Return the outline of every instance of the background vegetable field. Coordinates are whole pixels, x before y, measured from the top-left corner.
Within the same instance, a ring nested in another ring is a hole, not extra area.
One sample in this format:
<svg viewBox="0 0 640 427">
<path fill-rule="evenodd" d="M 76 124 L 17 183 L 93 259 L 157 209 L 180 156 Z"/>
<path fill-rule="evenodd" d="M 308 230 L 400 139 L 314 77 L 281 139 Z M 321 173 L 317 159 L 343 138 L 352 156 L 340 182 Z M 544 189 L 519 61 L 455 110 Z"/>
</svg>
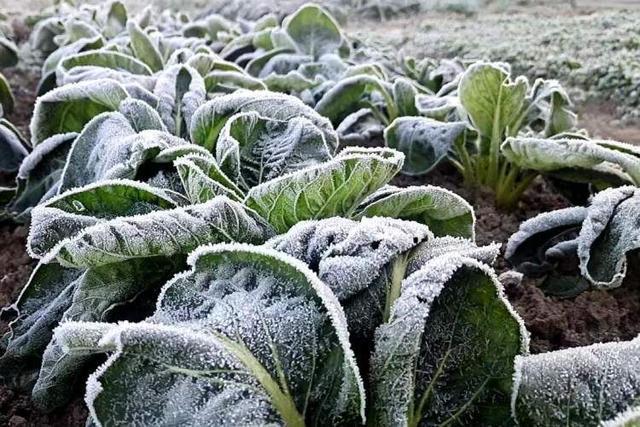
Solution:
<svg viewBox="0 0 640 427">
<path fill-rule="evenodd" d="M 637 5 L 621 1 L 606 5 L 585 1 L 518 2 L 481 0 L 413 1 L 228 1 L 142 4 L 117 1 L 91 3 L 32 1 L 0 8 L 0 307 L 0 425 L 151 425 L 584 426 L 630 426 L 640 424 L 640 157 L 637 102 L 640 80 Z"/>
</svg>

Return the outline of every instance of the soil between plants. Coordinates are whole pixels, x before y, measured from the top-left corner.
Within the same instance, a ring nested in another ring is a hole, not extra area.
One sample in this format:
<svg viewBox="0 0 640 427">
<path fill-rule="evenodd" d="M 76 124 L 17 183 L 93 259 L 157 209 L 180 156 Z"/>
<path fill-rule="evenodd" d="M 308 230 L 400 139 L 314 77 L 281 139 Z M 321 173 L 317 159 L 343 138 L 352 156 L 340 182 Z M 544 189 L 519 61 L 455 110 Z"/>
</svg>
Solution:
<svg viewBox="0 0 640 427">
<path fill-rule="evenodd" d="M 505 291 L 515 309 L 523 319 L 531 335 L 531 352 L 536 353 L 602 342 L 632 339 L 640 333 L 640 281 L 629 279 L 619 288 L 611 291 L 587 291 L 574 298 L 560 299 L 545 296 L 532 279 L 525 279 L 519 284 L 506 284 Z M 445 164 L 426 176 L 417 178 L 400 176 L 392 183 L 399 186 L 420 185 L 437 185 L 458 193 L 473 205 L 476 215 L 476 237 L 479 244 L 494 242 L 505 243 L 523 221 L 540 213 L 568 206 L 567 200 L 553 191 L 542 179 L 535 181 L 514 211 L 509 213 L 497 211 L 490 193 L 479 191 L 471 191 L 461 186 L 461 179 L 452 167 Z M 82 398 L 84 390 L 70 390 L 76 397 L 68 406 L 50 414 L 44 414 L 34 408 L 28 394 L 0 384 L 0 424 L 14 427 L 31 426 L 85 426 L 87 411 Z M 0 307 L 10 304 L 15 300 L 26 283 L 34 265 L 25 251 L 27 227 L 5 224 L 0 226 Z M 2 70 L 10 82 L 16 98 L 16 109 L 7 117 L 28 137 L 28 125 L 35 98 L 36 75 L 15 69 Z M 499 257 L 495 266 L 499 274 L 509 269 L 503 258 Z M 630 265 L 630 277 L 640 277 L 640 265 Z M 0 320 L 0 337 L 7 331 L 7 323 Z"/>
</svg>

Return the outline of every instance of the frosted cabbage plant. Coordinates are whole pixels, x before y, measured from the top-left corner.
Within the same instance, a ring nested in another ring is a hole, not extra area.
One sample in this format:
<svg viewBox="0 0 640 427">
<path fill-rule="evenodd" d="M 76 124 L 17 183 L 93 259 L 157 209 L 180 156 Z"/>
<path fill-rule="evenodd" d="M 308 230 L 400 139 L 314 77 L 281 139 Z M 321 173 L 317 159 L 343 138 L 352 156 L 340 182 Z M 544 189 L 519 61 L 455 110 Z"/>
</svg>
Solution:
<svg viewBox="0 0 640 427">
<path fill-rule="evenodd" d="M 573 207 L 541 214 L 523 223 L 518 231 L 509 240 L 504 257 L 520 271 L 530 276 L 545 279 L 543 285 L 548 292 L 563 295 L 571 295 L 591 287 L 602 289 L 608 289 L 620 286 L 627 273 L 627 266 L 637 258 L 637 250 L 640 246 L 640 239 L 637 233 L 640 214 L 640 193 L 637 187 L 627 186 L 604 190 L 593 197 L 588 207 Z"/>
<path fill-rule="evenodd" d="M 478 247 L 465 238 L 435 238 L 426 226 L 413 222 L 381 218 L 354 220 L 332 218 L 301 223 L 262 246 L 227 244 L 201 247 L 188 257 L 191 270 L 176 276 L 162 288 L 155 313 L 143 322 L 112 324 L 68 321 L 57 328 L 53 340 L 47 349 L 36 390 L 49 398 L 47 391 L 75 381 L 74 371 L 91 359 L 107 359 L 88 380 L 86 398 L 92 420 L 99 424 L 128 423 L 138 420 L 148 424 L 177 423 L 200 425 L 214 419 L 223 426 L 250 423 L 284 425 L 352 425 L 366 422 L 370 425 L 417 425 L 426 419 L 441 422 L 489 419 L 508 422 L 514 357 L 527 351 L 527 333 L 502 294 L 501 288 L 486 262 L 493 262 L 498 247 Z M 141 396 L 131 404 L 123 405 L 132 395 Z M 456 327 L 448 324 L 455 313 Z M 397 330 L 414 331 L 410 334 L 398 334 Z"/>
</svg>

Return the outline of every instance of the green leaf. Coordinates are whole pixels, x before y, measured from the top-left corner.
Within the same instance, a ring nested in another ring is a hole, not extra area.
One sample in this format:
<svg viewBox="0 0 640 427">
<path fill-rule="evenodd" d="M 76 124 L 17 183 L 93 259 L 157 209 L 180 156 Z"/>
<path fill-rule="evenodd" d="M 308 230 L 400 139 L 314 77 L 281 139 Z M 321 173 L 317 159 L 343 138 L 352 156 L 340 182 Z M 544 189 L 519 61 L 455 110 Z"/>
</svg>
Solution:
<svg viewBox="0 0 640 427">
<path fill-rule="evenodd" d="M 55 135 L 45 140 L 34 148 L 32 152 L 23 160 L 16 178 L 17 186 L 16 194 L 8 208 L 12 215 L 19 220 L 23 220 L 34 206 L 54 196 L 58 192 L 62 172 L 66 164 L 67 156 L 73 142 L 77 137 L 77 133 L 65 133 Z"/>
<path fill-rule="evenodd" d="M 309 55 L 316 59 L 324 54 L 331 53 L 337 53 L 343 42 L 344 38 L 337 23 L 325 9 L 315 4 L 307 4 L 298 9 L 294 14 L 289 16 L 283 26 L 284 29 L 294 42 L 299 52 Z"/>
<path fill-rule="evenodd" d="M 231 93 L 238 89 L 259 90 L 265 90 L 267 87 L 262 81 L 248 75 L 243 72 L 220 70 L 215 70 L 205 75 L 204 80 L 207 94 L 224 93 Z"/>
<path fill-rule="evenodd" d="M 319 85 L 321 81 L 315 80 L 311 80 L 305 77 L 299 71 L 292 71 L 284 75 L 276 74 L 270 74 L 264 78 L 262 80 L 269 90 L 277 92 L 288 93 L 288 94 L 301 92 L 305 90 L 311 89 Z"/>
<path fill-rule="evenodd" d="M 57 259 L 61 264 L 76 267 L 98 266 L 131 259 L 186 254 L 202 244 L 232 241 L 260 243 L 272 236 L 272 230 L 254 212 L 247 210 L 244 206 L 225 197 L 220 196 L 205 203 L 167 210 L 155 211 L 141 215 L 116 217 L 112 219 L 100 219 L 86 215 L 73 215 L 49 205 L 35 208 L 32 213 L 33 223 L 29 238 L 29 244 L 34 254 L 48 260 Z M 66 231 L 68 236 L 64 239 L 59 234 Z M 62 229 L 63 224 L 68 224 L 68 229 Z M 52 248 L 50 241 L 55 244 Z"/>
<path fill-rule="evenodd" d="M 263 117 L 283 121 L 288 121 L 295 117 L 302 117 L 309 120 L 322 131 L 327 146 L 334 152 L 338 145 L 337 136 L 330 122 L 295 97 L 266 91 L 259 91 L 253 92 L 240 90 L 232 94 L 217 97 L 201 106 L 194 114 L 190 129 L 191 141 L 210 150 L 214 147 L 221 131 L 227 121 L 235 114 L 253 111 Z"/>
<path fill-rule="evenodd" d="M 613 425 L 603 423 L 636 406 L 640 396 L 640 376 L 637 367 L 640 362 L 640 338 L 631 341 L 600 344 L 556 351 L 517 358 L 515 365 L 513 405 L 513 413 L 520 426 L 557 425 L 571 425 L 590 426 Z M 633 415 L 628 413 L 624 417 Z"/>
<path fill-rule="evenodd" d="M 419 117 L 400 117 L 393 121 L 384 131 L 385 146 L 404 152 L 406 159 L 402 169 L 404 174 L 415 176 L 428 173 L 446 157 L 455 142 L 466 129 L 466 125 L 462 122 L 442 122 L 427 118 Z"/>
<path fill-rule="evenodd" d="M 12 174 L 18 170 L 23 160 L 28 154 L 28 152 L 20 134 L 15 129 L 11 124 L 4 119 L 0 119 L 0 172 Z"/>
<path fill-rule="evenodd" d="M 368 106 L 371 101 L 370 97 L 375 92 L 379 93 L 385 98 L 386 106 L 391 113 L 395 107 L 395 103 L 391 98 L 389 92 L 382 81 L 375 77 L 367 75 L 355 75 L 357 76 L 348 77 L 338 82 L 327 92 L 324 95 L 316 105 L 315 109 L 321 115 L 326 117 L 336 126 L 340 124 L 346 116 L 363 107 Z M 395 118 L 395 114 L 390 114 L 391 118 Z"/>
<path fill-rule="evenodd" d="M 110 38 L 114 37 L 125 30 L 128 17 L 125 5 L 120 1 L 113 1 L 108 4 L 109 8 L 107 14 L 103 30 L 106 37 Z"/>
<path fill-rule="evenodd" d="M 4 37 L 0 33 L 0 68 L 15 66 L 18 62 L 18 49 L 16 45 L 11 41 Z"/>
<path fill-rule="evenodd" d="M 344 314 L 336 298 L 322 281 L 301 262 L 276 251 L 244 245 L 216 245 L 199 250 L 190 257 L 191 271 L 177 276 L 163 290 L 156 314 L 148 320 L 162 325 L 140 324 L 122 326 L 101 340 L 100 346 L 117 352 L 89 381 L 87 399 L 95 420 L 102 422 L 128 422 L 138 418 L 149 424 L 182 422 L 198 424 L 202 421 L 225 424 L 230 421 L 251 424 L 254 417 L 261 418 L 259 424 L 272 423 L 298 426 L 326 421 L 332 423 L 355 423 L 364 418 L 364 389 L 350 346 Z M 122 404 L 133 392 L 142 395 L 124 410 Z M 163 397 L 150 400 L 150 393 Z M 129 381 L 130 375 L 136 375 L 137 381 Z"/>
<path fill-rule="evenodd" d="M 135 21 L 129 20 L 126 25 L 129 36 L 130 45 L 135 56 L 149 67 L 151 71 L 156 72 L 162 70 L 164 66 L 164 62 L 158 49 L 151 40 L 149 36 L 145 33 Z"/>
<path fill-rule="evenodd" d="M 432 259 L 403 281 L 400 295 L 393 305 L 389 321 L 378 328 L 374 353 L 371 360 L 372 384 L 372 411 L 374 424 L 419 426 L 427 421 L 436 425 L 447 425 L 453 423 L 485 425 L 501 425 L 510 423 L 509 413 L 513 362 L 516 355 L 527 351 L 528 335 L 521 320 L 517 316 L 503 295 L 501 286 L 492 271 L 486 266 L 472 259 L 453 255 L 443 255 Z"/>
<path fill-rule="evenodd" d="M 81 275 L 81 271 L 64 268 L 57 264 L 44 264 L 40 263 L 34 270 L 29 280 L 15 303 L 8 308 L 15 313 L 15 319 L 9 324 L 10 330 L 2 339 L 2 346 L 5 351 L 0 360 L 0 376 L 3 380 L 21 384 L 27 384 L 34 380 L 38 370 L 42 353 L 51 337 L 51 332 L 71 303 L 73 293 L 77 285 L 76 279 Z"/>
<path fill-rule="evenodd" d="M 475 232 L 475 216 L 472 206 L 461 197 L 450 191 L 436 186 L 416 186 L 401 188 L 390 186 L 385 186 L 364 201 L 361 208 L 360 216 L 369 217 L 388 217 L 415 221 L 427 225 L 436 236 L 453 236 L 462 237 L 474 240 Z"/>
<path fill-rule="evenodd" d="M 330 161 L 279 177 L 252 188 L 247 195 L 246 204 L 260 214 L 280 233 L 285 232 L 292 226 L 301 221 L 339 216 L 349 217 L 353 215 L 359 204 L 371 194 L 389 182 L 402 166 L 403 155 L 395 150 L 347 148 Z"/>
<path fill-rule="evenodd" d="M 580 262 L 580 270 L 583 276 L 598 288 L 610 288 L 619 286 L 626 274 L 628 253 L 640 248 L 640 230 L 638 226 L 638 219 L 640 215 L 640 190 L 636 187 L 627 187 L 604 190 L 596 195 L 592 200 L 578 237 L 578 246 L 577 251 Z"/>
<path fill-rule="evenodd" d="M 112 80 L 106 79 L 100 80 L 88 81 L 62 87 L 53 90 L 40 97 L 36 102 L 30 126 L 32 145 L 36 146 L 49 137 L 58 134 L 72 132 L 80 132 L 86 124 L 95 116 L 103 112 L 117 110 L 121 101 L 128 97 L 126 90 L 118 83 Z"/>
<path fill-rule="evenodd" d="M 212 199 L 219 195 L 223 195 L 228 197 L 233 200 L 241 202 L 244 198 L 244 193 L 238 188 L 234 182 L 229 179 L 219 167 L 214 158 L 209 156 L 194 154 L 180 157 L 173 162 L 177 170 L 185 192 L 187 197 L 192 204 L 203 203 Z"/>
<path fill-rule="evenodd" d="M 153 130 L 136 131 L 125 116 L 118 112 L 103 113 L 93 118 L 84 128 L 73 144 L 61 179 L 60 192 L 108 179 L 134 179 L 138 171 L 145 163 L 153 160 L 165 149 L 182 145 L 187 145 L 186 141 L 165 132 Z"/>
<path fill-rule="evenodd" d="M 509 78 L 509 72 L 498 64 L 479 62 L 469 67 L 462 77 L 459 86 L 459 94 L 460 102 L 467 112 L 473 125 L 483 137 L 496 139 L 505 135 L 514 135 L 519 129 L 519 122 L 525 106 L 525 97 L 529 86 L 525 78 L 519 76 L 513 83 Z"/>
<path fill-rule="evenodd" d="M 12 92 L 11 87 L 7 79 L 0 72 L 0 106 L 3 108 L 0 111 L 0 118 L 4 114 L 12 112 L 14 107 L 15 100 Z"/>
<path fill-rule="evenodd" d="M 220 168 L 242 188 L 246 190 L 288 173 L 320 164 L 332 158 L 332 147 L 328 146 L 321 129 L 308 119 L 303 117 L 294 117 L 286 121 L 262 117 L 257 112 L 237 113 L 228 119 L 220 133 L 216 145 L 212 148 Z"/>
<path fill-rule="evenodd" d="M 159 98 L 158 110 L 164 124 L 169 132 L 176 136 L 187 137 L 191 124 L 192 118 L 198 107 L 203 104 L 206 98 L 206 92 L 204 80 L 195 69 L 187 65 L 180 65 L 172 66 L 160 72 L 157 78 L 153 93 Z"/>
<path fill-rule="evenodd" d="M 590 172 L 584 175 L 586 180 L 592 180 L 596 181 L 598 176 L 603 180 L 611 181 L 609 169 L 617 169 L 625 173 L 614 175 L 614 183 L 626 177 L 628 182 L 636 185 L 640 184 L 640 155 L 623 151 L 624 147 L 619 150 L 601 144 L 597 141 L 578 139 L 544 139 L 521 137 L 509 138 L 502 144 L 501 151 L 506 158 L 523 168 L 536 170 L 545 173 L 552 173 L 560 179 L 571 170 L 586 170 Z M 580 176 L 574 173 L 572 182 Z M 616 144 L 611 141 L 607 144 Z"/>
</svg>

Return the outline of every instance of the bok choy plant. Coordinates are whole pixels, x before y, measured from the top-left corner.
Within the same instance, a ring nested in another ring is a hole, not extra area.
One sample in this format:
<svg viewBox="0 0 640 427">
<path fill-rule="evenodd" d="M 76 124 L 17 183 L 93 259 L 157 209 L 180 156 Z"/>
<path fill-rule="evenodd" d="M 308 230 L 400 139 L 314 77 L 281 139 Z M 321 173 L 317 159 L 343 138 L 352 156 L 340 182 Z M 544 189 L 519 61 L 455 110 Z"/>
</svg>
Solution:
<svg viewBox="0 0 640 427">
<path fill-rule="evenodd" d="M 512 81 L 509 69 L 505 64 L 478 62 L 468 67 L 458 79 L 453 100 L 450 93 L 439 102 L 432 97 L 423 100 L 420 110 L 428 117 L 400 117 L 385 129 L 385 139 L 387 146 L 403 151 L 408 157 L 404 172 L 415 176 L 426 173 L 447 157 L 460 172 L 468 186 L 487 186 L 494 190 L 498 207 L 512 208 L 537 174 L 521 166 L 503 153 L 504 145 L 508 138 L 536 132 L 548 137 L 571 130 L 575 124 L 575 114 L 570 111 L 570 101 L 565 91 L 554 81 L 537 80 L 530 89 L 527 79 L 521 76 Z"/>
</svg>

